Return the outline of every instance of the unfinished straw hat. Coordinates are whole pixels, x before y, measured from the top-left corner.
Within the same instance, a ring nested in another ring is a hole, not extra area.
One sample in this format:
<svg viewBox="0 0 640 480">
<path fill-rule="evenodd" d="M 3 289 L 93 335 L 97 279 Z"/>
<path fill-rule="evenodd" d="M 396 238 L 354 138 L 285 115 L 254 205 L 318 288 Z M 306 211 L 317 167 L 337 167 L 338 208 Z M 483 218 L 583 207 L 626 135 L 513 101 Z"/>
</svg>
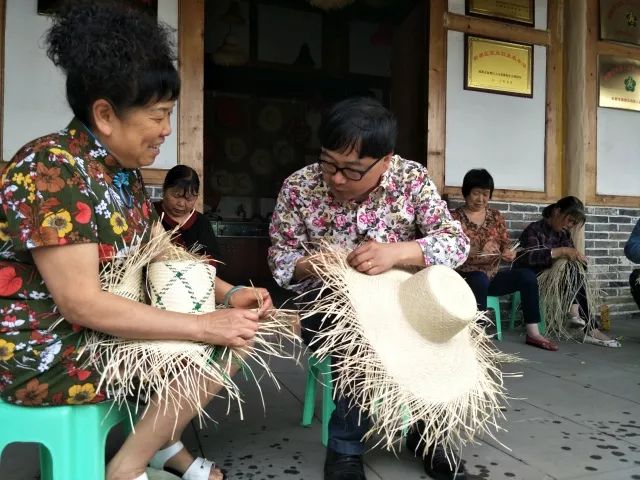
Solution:
<svg viewBox="0 0 640 480">
<path fill-rule="evenodd" d="M 427 424 L 422 434 L 425 449 L 436 442 L 448 449 L 458 448 L 479 434 L 498 428 L 497 421 L 502 416 L 499 407 L 506 394 L 498 362 L 516 360 L 495 350 L 475 320 L 479 316 L 474 295 L 465 281 L 452 269 L 442 266 L 431 266 L 414 273 L 399 269 L 373 276 L 359 273 L 347 264 L 345 251 L 325 250 L 314 257 L 314 266 L 329 292 L 316 303 L 310 303 L 305 317 L 319 313 L 333 317 L 333 323 L 316 335 L 311 346 L 318 345 L 315 355 L 321 358 L 331 355 L 336 376 L 335 388 L 371 415 L 371 426 L 365 438 L 379 436 L 377 443 L 393 451 L 408 427 L 421 419 Z"/>
<path fill-rule="evenodd" d="M 228 400 L 237 402 L 242 417 L 241 392 L 227 371 L 233 365 L 242 366 L 245 376 L 259 382 L 251 364 L 259 366 L 260 376 L 268 376 L 278 385 L 265 357 L 272 356 L 283 358 L 295 357 L 298 340 L 294 328 L 297 318 L 286 310 L 273 310 L 260 324 L 251 348 L 233 348 L 188 341 L 160 341 L 124 339 L 93 331 L 86 331 L 84 349 L 88 354 L 87 363 L 92 365 L 101 375 L 98 389 L 105 388 L 109 397 L 120 403 L 136 402 L 136 411 L 140 404 L 148 402 L 152 395 L 174 408 L 176 412 L 181 408 L 194 407 L 201 417 L 207 416 L 200 399 L 210 382 L 221 384 Z M 147 268 L 147 291 L 151 305 L 159 308 L 184 313 L 201 314 L 215 311 L 215 267 L 210 265 L 207 258 L 185 250 L 171 242 L 172 234 L 159 227 L 148 244 L 136 240 L 123 260 L 111 262 L 110 267 L 103 269 L 101 281 L 104 289 L 133 300 L 144 301 L 146 297 L 141 297 L 143 272 Z"/>
<path fill-rule="evenodd" d="M 554 336 L 560 339 L 571 339 L 575 337 L 575 329 L 572 333 L 567 327 L 566 320 L 572 304 L 577 303 L 578 292 L 583 288 L 585 293 L 590 312 L 594 312 L 600 300 L 600 293 L 596 283 L 589 282 L 586 265 L 581 262 L 564 259 L 559 259 L 554 261 L 552 266 L 538 275 L 538 285 L 540 297 L 540 309 L 546 324 L 545 334 Z M 579 329 L 579 335 L 586 335 L 583 331 Z"/>
</svg>

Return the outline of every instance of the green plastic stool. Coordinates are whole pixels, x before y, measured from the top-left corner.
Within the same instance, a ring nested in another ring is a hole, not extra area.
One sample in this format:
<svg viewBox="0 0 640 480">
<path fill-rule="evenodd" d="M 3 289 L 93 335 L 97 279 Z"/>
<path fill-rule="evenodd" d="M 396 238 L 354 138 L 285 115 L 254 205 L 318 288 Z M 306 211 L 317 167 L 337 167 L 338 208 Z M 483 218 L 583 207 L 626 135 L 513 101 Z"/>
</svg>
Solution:
<svg viewBox="0 0 640 480">
<path fill-rule="evenodd" d="M 516 291 L 513 295 L 512 300 L 510 321 L 509 328 L 511 330 L 513 330 L 515 326 L 515 322 L 517 314 L 517 311 L 520 306 L 521 300 L 521 296 L 519 291 Z M 540 334 L 544 335 L 546 328 L 545 320 L 542 307 L 540 309 L 540 322 L 538 326 Z"/>
<path fill-rule="evenodd" d="M 497 340 L 502 341 L 501 315 L 500 310 L 500 302 L 499 297 L 493 296 L 487 296 L 487 308 L 493 309 L 495 316 L 495 322 L 497 333 Z"/>
<path fill-rule="evenodd" d="M 119 410 L 109 402 L 87 405 L 43 407 L 29 407 L 10 404 L 0 400 L 0 454 L 8 444 L 15 442 L 32 442 L 40 444 L 40 467 L 42 480 L 105 480 L 105 447 L 107 435 L 112 428 L 121 422 L 129 419 L 126 409 Z"/>
<path fill-rule="evenodd" d="M 332 413 L 335 409 L 335 405 L 333 401 L 333 393 L 331 373 L 331 361 L 330 357 L 320 360 L 313 355 L 308 358 L 308 366 L 301 426 L 309 427 L 312 423 L 315 408 L 316 386 L 318 381 L 322 386 L 322 443 L 326 448 L 328 441 L 328 430 L 329 422 Z"/>
</svg>

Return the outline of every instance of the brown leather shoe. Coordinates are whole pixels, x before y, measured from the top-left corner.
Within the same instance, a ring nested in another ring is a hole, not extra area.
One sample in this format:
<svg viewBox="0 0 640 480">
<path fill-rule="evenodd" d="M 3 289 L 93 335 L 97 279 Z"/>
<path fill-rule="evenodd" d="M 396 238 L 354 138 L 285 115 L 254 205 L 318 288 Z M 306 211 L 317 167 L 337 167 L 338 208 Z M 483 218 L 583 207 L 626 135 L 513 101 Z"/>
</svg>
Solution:
<svg viewBox="0 0 640 480">
<path fill-rule="evenodd" d="M 537 338 L 526 335 L 525 343 L 532 346 L 551 351 L 556 351 L 560 348 L 557 344 L 545 338 Z"/>
</svg>

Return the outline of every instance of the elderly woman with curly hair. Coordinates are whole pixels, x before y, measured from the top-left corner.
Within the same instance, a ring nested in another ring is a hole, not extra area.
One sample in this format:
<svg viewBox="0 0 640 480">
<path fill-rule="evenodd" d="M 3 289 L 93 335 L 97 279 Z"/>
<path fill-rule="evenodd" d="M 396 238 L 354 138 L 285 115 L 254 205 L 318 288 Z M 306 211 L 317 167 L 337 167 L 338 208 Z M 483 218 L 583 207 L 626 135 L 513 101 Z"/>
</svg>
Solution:
<svg viewBox="0 0 640 480">
<path fill-rule="evenodd" d="M 151 224 L 157 217 L 144 189 L 139 168 L 153 163 L 171 130 L 170 119 L 181 85 L 174 61 L 169 29 L 149 16 L 125 7 L 103 2 L 72 2 L 56 16 L 46 38 L 49 58 L 66 73 L 67 100 L 75 116 L 64 130 L 33 140 L 20 149 L 3 172 L 0 187 L 0 259 L 0 313 L 12 321 L 0 330 L 0 395 L 5 402 L 33 406 L 78 405 L 104 401 L 107 393 L 98 389 L 99 373 L 79 360 L 77 351 L 85 328 L 127 339 L 197 341 L 215 345 L 242 347 L 252 342 L 260 319 L 272 305 L 268 298 L 258 311 L 255 298 L 234 302 L 234 308 L 196 316 L 162 310 L 102 291 L 98 271 L 135 238 L 148 236 Z M 222 479 L 224 474 L 208 460 L 196 459 L 177 440 L 196 413 L 191 407 L 167 408 L 167 401 L 151 400 L 145 414 L 106 468 L 108 480 L 147 479 L 146 466 L 153 458 L 186 478 L 202 480 Z M 213 384 L 201 392 L 203 405 L 213 398 L 220 386 Z M 216 286 L 215 296 L 219 303 L 231 291 L 231 285 Z M 62 314 L 64 321 L 52 328 Z"/>
</svg>

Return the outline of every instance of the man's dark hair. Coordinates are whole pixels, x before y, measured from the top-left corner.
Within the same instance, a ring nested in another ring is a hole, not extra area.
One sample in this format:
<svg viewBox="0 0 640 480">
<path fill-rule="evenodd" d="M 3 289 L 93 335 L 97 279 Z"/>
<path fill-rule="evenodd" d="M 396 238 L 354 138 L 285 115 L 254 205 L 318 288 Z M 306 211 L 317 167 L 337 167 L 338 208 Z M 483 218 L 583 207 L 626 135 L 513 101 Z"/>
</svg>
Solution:
<svg viewBox="0 0 640 480">
<path fill-rule="evenodd" d="M 490 199 L 494 190 L 494 180 L 490 173 L 485 169 L 472 169 L 467 172 L 463 178 L 462 191 L 463 197 L 467 197 L 473 188 L 490 189 Z"/>
<path fill-rule="evenodd" d="M 200 184 L 199 178 L 197 172 L 192 168 L 186 165 L 176 165 L 168 171 L 165 177 L 163 185 L 163 193 L 167 191 L 168 189 L 173 188 L 181 189 L 184 195 L 188 194 L 193 195 L 198 195 Z"/>
<path fill-rule="evenodd" d="M 354 149 L 358 154 L 358 158 L 371 157 L 377 159 L 394 152 L 397 133 L 397 123 L 393 114 L 374 98 L 358 97 L 344 100 L 334 105 L 323 119 L 319 133 L 321 144 L 325 149 L 349 155 Z"/>
<path fill-rule="evenodd" d="M 62 69 L 66 75 L 66 93 L 68 102 L 75 116 L 88 126 L 92 124 L 91 109 L 94 102 L 100 98 L 110 102 L 117 115 L 126 113 L 128 109 L 145 106 L 152 102 L 177 99 L 180 89 L 180 78 L 174 64 L 175 59 L 171 28 L 139 10 L 113 1 L 92 1 L 76 0 L 67 2 L 53 18 L 53 23 L 46 36 L 47 54 L 54 64 Z"/>
</svg>

